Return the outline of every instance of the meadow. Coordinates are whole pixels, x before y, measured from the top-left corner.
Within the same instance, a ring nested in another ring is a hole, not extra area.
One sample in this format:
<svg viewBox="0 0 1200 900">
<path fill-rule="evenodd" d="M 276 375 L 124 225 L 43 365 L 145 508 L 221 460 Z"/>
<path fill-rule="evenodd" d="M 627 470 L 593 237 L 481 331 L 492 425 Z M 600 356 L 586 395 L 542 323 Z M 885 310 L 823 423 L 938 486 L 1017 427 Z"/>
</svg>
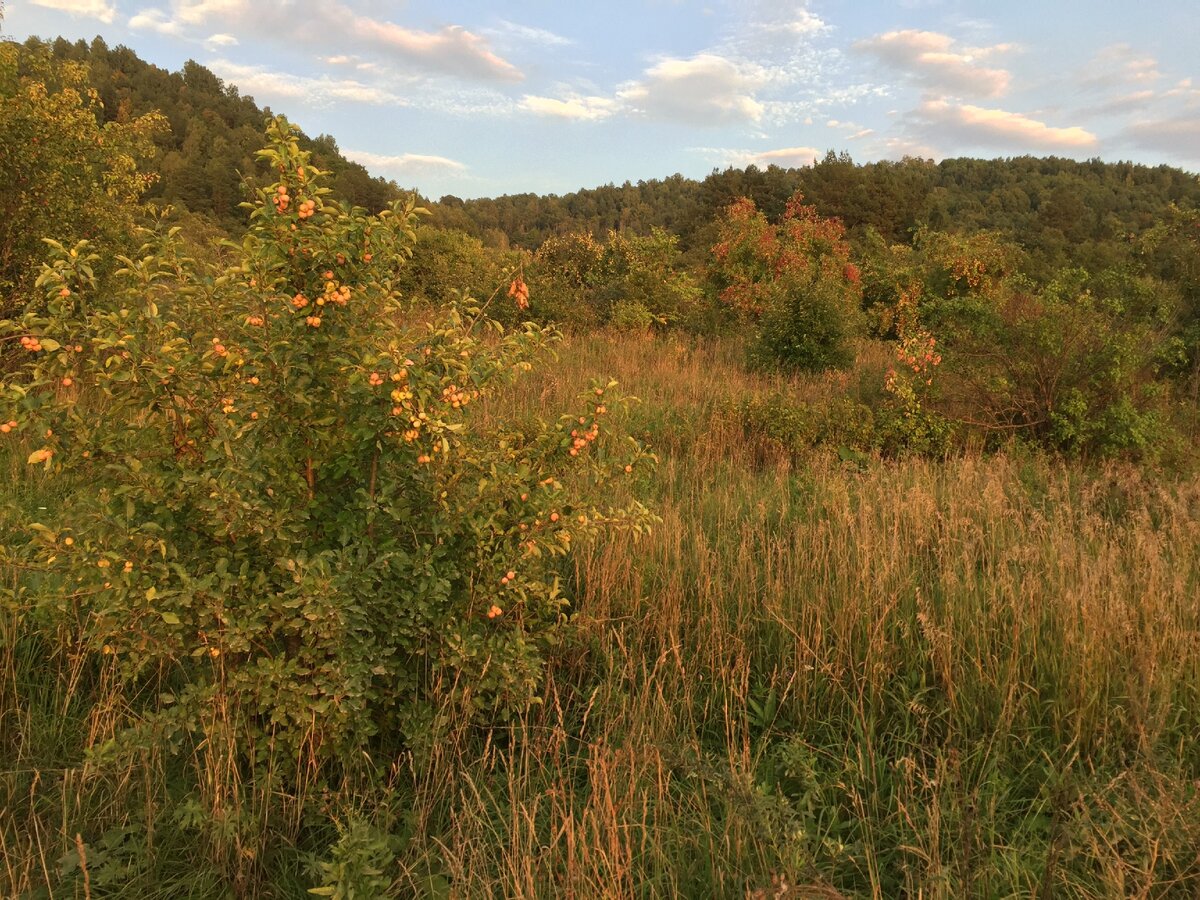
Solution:
<svg viewBox="0 0 1200 900">
<path fill-rule="evenodd" d="M 42 633 L 21 610 L 5 606 L 0 627 L 0 895 L 38 897 L 402 896 L 619 897 L 1184 897 L 1200 891 L 1200 501 L 1200 479 L 1116 463 L 1066 462 L 1018 444 L 996 453 L 896 460 L 824 449 L 798 453 L 747 427 L 736 408 L 743 397 L 781 391 L 812 401 L 854 390 L 854 373 L 788 377 L 746 374 L 737 342 L 622 333 L 574 334 L 556 348 L 558 359 L 476 409 L 478 426 L 550 414 L 598 375 L 612 376 L 641 401 L 622 414 L 624 426 L 658 453 L 658 466 L 620 489 L 644 496 L 659 519 L 650 534 L 592 541 L 563 569 L 573 601 L 569 637 L 551 653 L 538 703 L 507 725 L 487 728 L 449 713 L 426 743 L 396 751 L 389 767 L 286 798 L 293 821 L 266 816 L 280 805 L 248 783 L 204 784 L 212 746 L 202 741 L 175 758 L 162 747 L 115 768 L 95 763 L 82 751 L 110 734 L 128 698 L 72 635 Z M 27 511 L 72 501 L 26 467 L 24 444 L 5 447 L 6 495 Z M 197 839 L 194 819 L 233 805 L 257 828 Z M 858 356 L 869 364 L 880 352 L 864 342 Z"/>
<path fill-rule="evenodd" d="M 42 898 L 946 898 L 1200 897 L 1200 183 L 1182 169 L 1033 159 L 856 164 L 832 153 L 814 167 L 747 169 L 567 195 L 427 203 L 342 158 L 331 136 L 311 140 L 285 119 L 267 114 L 194 62 L 178 77 L 103 46 L 0 42 L 0 159 L 12 170 L 0 245 L 0 897 Z"/>
</svg>

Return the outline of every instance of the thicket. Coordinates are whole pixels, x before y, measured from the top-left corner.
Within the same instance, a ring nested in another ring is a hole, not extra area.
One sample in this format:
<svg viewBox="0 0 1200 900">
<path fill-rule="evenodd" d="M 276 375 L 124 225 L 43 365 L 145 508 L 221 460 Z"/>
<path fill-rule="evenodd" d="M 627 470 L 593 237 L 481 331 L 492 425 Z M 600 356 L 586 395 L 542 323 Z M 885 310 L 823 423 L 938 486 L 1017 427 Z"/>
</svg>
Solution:
<svg viewBox="0 0 1200 900">
<path fill-rule="evenodd" d="M 853 341 L 859 330 L 862 281 L 840 222 L 822 217 L 797 194 L 792 198 L 778 224 L 771 224 L 748 198 L 730 205 L 718 223 L 718 242 L 713 249 L 714 262 L 708 275 L 719 293 L 719 301 L 753 324 L 752 353 L 759 363 L 788 370 L 816 371 L 847 366 L 853 361 Z"/>
<path fill-rule="evenodd" d="M 154 153 L 154 140 L 166 131 L 166 121 L 156 112 L 102 124 L 100 98 L 91 86 L 86 66 L 72 63 L 57 66 L 47 53 L 30 53 L 9 42 L 0 42 L 0 203 L 0 319 L 14 314 L 28 301 L 46 249 L 42 239 L 52 235 L 69 242 L 87 238 L 115 252 L 131 249 L 129 236 L 140 219 L 140 201 L 158 178 L 146 168 Z"/>
<path fill-rule="evenodd" d="M 28 445 L 28 475 L 46 494 L 71 499 L 43 512 L 14 514 L 4 541 L 4 565 L 23 575 L 3 589 L 5 606 L 24 646 L 69 653 L 116 710 L 82 748 L 101 774 L 153 759 L 168 769 L 185 768 L 174 808 L 217 866 L 244 880 L 287 821 L 290 841 L 322 821 L 319 798 L 377 770 L 403 750 L 429 755 L 448 722 L 501 724 L 538 700 L 546 652 L 564 639 L 570 606 L 559 563 L 581 542 L 650 524 L 640 503 L 614 504 L 609 478 L 628 479 L 648 457 L 609 425 L 609 413 L 622 403 L 613 383 L 594 383 L 558 421 L 524 420 L 480 428 L 471 412 L 504 385 L 541 363 L 555 332 L 530 324 L 506 331 L 468 296 L 420 317 L 395 289 L 414 237 L 414 208 L 400 203 L 376 216 L 333 200 L 292 127 L 276 119 L 260 158 L 277 177 L 249 202 L 250 226 L 223 270 L 211 271 L 189 257 L 176 227 L 142 234 L 146 243 L 105 274 L 91 242 L 53 243 L 34 300 L 17 320 L 0 321 L 0 340 L 19 345 L 24 361 L 6 375 L 0 399 L 4 441 Z"/>
</svg>

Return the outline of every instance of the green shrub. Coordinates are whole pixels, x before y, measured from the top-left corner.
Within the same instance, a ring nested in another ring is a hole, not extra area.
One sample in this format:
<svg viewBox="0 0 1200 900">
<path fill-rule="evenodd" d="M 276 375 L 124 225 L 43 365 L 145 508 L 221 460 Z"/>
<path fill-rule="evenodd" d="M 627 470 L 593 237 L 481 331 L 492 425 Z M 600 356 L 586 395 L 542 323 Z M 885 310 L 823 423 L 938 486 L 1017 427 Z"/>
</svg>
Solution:
<svg viewBox="0 0 1200 900">
<path fill-rule="evenodd" d="M 361 762 L 378 734 L 422 746 L 439 716 L 494 723 L 518 714 L 536 699 L 545 652 L 560 639 L 568 607 L 555 562 L 583 540 L 618 528 L 642 529 L 649 519 L 639 503 L 612 509 L 609 475 L 624 478 L 644 455 L 635 443 L 610 432 L 605 413 L 620 400 L 612 384 L 596 386 L 558 423 L 478 428 L 471 411 L 499 387 L 531 368 L 555 334 L 532 326 L 507 332 L 467 305 L 444 308 L 429 323 L 412 322 L 396 297 L 396 275 L 412 246 L 414 209 L 400 204 L 377 217 L 331 202 L 287 122 L 274 120 L 263 155 L 280 182 L 259 192 L 233 266 L 219 274 L 200 271 L 183 254 L 174 231 L 157 234 L 101 288 L 87 244 L 56 248 L 40 279 L 45 305 L 1 329 L 21 343 L 27 360 L 0 393 L 6 440 L 26 440 L 33 449 L 28 462 L 71 501 L 28 524 L 29 543 L 8 549 L 26 577 L 7 600 L 48 633 L 78 645 L 120 695 L 121 725 L 105 751 L 121 758 L 160 748 L 195 751 L 197 788 L 213 833 L 246 841 L 258 826 L 220 812 L 225 787 L 254 779 L 267 797 L 286 797 L 287 785 L 324 783 Z"/>
<path fill-rule="evenodd" d="M 530 291 L 531 312 L 537 321 L 559 323 L 583 328 L 601 325 L 606 317 L 594 300 L 594 291 L 607 280 L 604 246 L 589 234 L 556 235 L 545 241 L 534 255 L 526 273 Z"/>
<path fill-rule="evenodd" d="M 923 307 L 926 326 L 939 337 L 946 362 L 939 375 L 940 385 L 928 401 L 947 416 L 1000 436 L 1021 433 L 1068 453 L 1151 453 L 1161 436 L 1163 390 L 1156 384 L 1166 329 L 1140 317 L 1126 315 L 1119 304 L 1098 298 L 1085 287 L 1087 274 L 1070 270 L 1040 290 L 1013 278 L 986 295 L 969 295 L 930 302 Z"/>
<path fill-rule="evenodd" d="M 554 236 L 542 244 L 528 267 L 531 311 L 537 321 L 562 323 L 582 328 L 608 324 L 621 328 L 646 328 L 655 322 L 664 325 L 689 325 L 697 320 L 702 293 L 693 275 L 679 268 L 678 238 L 656 227 L 646 237 L 611 232 L 603 243 L 586 233 Z"/>
<path fill-rule="evenodd" d="M 909 406 L 901 402 L 889 402 L 878 408 L 876 418 L 876 440 L 878 449 L 886 456 L 897 457 L 912 455 L 938 458 L 947 455 L 959 444 L 960 430 L 955 423 L 934 411 L 919 405 Z"/>
<path fill-rule="evenodd" d="M 844 298 L 840 287 L 824 281 L 779 288 L 782 295 L 773 299 L 759 320 L 754 342 L 751 347 L 751 359 L 758 366 L 764 368 L 778 367 L 806 371 L 817 371 L 847 367 L 854 359 L 852 340 L 855 334 L 842 302 Z"/>
<path fill-rule="evenodd" d="M 617 329 L 632 331 L 646 331 L 656 322 L 654 315 L 640 302 L 623 299 L 614 304 L 610 319 L 610 324 Z"/>
<path fill-rule="evenodd" d="M 750 199 L 743 198 L 726 209 L 718 222 L 719 241 L 714 247 L 710 277 L 722 301 L 755 325 L 756 332 L 751 359 L 758 364 L 796 371 L 815 371 L 844 367 L 853 361 L 852 339 L 860 330 L 861 275 L 850 259 L 850 248 L 840 221 L 821 217 L 796 194 L 790 201 L 779 225 L 771 225 Z"/>
<path fill-rule="evenodd" d="M 786 453 L 797 454 L 818 447 L 868 452 L 877 448 L 876 413 L 869 407 L 845 397 L 835 398 L 820 404 L 797 402 L 781 391 L 747 398 L 735 404 L 733 413 L 747 437 Z"/>
<path fill-rule="evenodd" d="M 457 230 L 423 226 L 417 228 L 410 259 L 397 275 L 397 288 L 406 299 L 427 302 L 436 306 L 450 303 L 455 297 L 464 295 L 486 301 L 498 288 L 504 289 L 523 261 L 523 254 L 516 252 L 504 252 L 484 246 L 479 240 Z M 490 317 L 512 326 L 526 318 L 514 304 L 495 302 L 488 310 Z"/>
</svg>

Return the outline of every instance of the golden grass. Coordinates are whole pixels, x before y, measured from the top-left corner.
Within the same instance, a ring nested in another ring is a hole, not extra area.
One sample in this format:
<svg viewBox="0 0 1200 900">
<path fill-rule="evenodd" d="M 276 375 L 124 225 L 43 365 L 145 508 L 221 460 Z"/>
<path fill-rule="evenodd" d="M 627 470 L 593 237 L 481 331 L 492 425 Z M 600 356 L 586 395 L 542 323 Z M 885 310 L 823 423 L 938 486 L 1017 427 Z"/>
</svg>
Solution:
<svg viewBox="0 0 1200 900">
<path fill-rule="evenodd" d="M 457 897 L 1196 896 L 1200 883 L 1200 480 L 1157 477 L 1128 465 L 1086 469 L 1022 452 L 846 465 L 828 451 L 793 458 L 745 433 L 728 409 L 748 392 L 784 391 L 812 403 L 854 392 L 887 362 L 869 347 L 851 374 L 789 380 L 744 374 L 736 345 L 612 334 L 567 339 L 556 363 L 485 405 L 480 419 L 557 415 L 593 378 L 611 375 L 643 402 L 621 416 L 662 456 L 657 472 L 639 481 L 663 520 L 651 536 L 588 547 L 574 562 L 576 628 L 548 670 L 542 704 L 512 726 L 485 733 L 451 720 L 429 745 L 399 754 L 391 771 L 320 802 L 336 821 L 363 816 L 384 832 L 406 835 L 392 850 L 396 896 L 433 895 L 444 888 Z M 80 833 L 91 845 L 102 823 L 136 823 L 165 844 L 138 872 L 153 872 L 165 896 L 286 896 L 309 876 L 297 861 L 305 840 L 300 822 L 270 823 L 242 849 L 261 854 L 276 840 L 297 848 L 266 859 L 216 858 L 171 835 L 165 763 L 148 759 L 119 776 L 91 773 L 65 732 L 57 747 L 30 691 L 44 691 L 98 737 L 112 718 L 103 684 L 77 697 L 78 661 L 61 648 L 37 668 L 28 660 L 29 625 L 8 609 L 0 643 L 0 720 L 4 732 L 0 800 L 17 813 L 0 826 L 0 893 L 82 897 L 82 881 L 59 875 L 56 862 Z M 255 808 L 255 784 L 201 785 Z M 55 773 L 38 768 L 53 757 L 63 761 Z"/>
</svg>

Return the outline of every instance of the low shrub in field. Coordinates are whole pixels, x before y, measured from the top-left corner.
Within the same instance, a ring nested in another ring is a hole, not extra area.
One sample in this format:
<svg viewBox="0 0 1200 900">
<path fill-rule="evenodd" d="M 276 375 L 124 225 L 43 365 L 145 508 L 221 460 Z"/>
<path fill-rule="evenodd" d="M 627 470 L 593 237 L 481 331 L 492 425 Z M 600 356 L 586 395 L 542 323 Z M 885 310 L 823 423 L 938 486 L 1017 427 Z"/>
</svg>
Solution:
<svg viewBox="0 0 1200 900">
<path fill-rule="evenodd" d="M 876 443 L 874 410 L 848 398 L 839 398 L 820 404 L 797 402 L 781 392 L 749 397 L 736 404 L 736 414 L 747 437 L 755 438 L 782 451 L 793 453 L 819 446 L 842 447 L 861 451 L 874 450 Z"/>
<path fill-rule="evenodd" d="M 935 413 L 918 407 L 911 408 L 893 400 L 885 400 L 873 407 L 850 397 L 836 397 L 818 402 L 796 401 L 784 392 L 748 397 L 736 404 L 733 412 L 746 437 L 778 452 L 794 454 L 819 447 L 827 448 L 855 458 L 856 454 L 878 452 L 887 457 L 911 455 L 940 457 L 954 448 L 957 436 L 952 424 Z"/>
<path fill-rule="evenodd" d="M 545 241 L 534 255 L 527 272 L 536 304 L 535 312 L 540 320 L 567 324 L 578 327 L 588 327 L 602 324 L 603 316 L 596 304 L 584 301 L 607 280 L 604 246 L 589 234 L 567 234 L 554 236 Z"/>
<path fill-rule="evenodd" d="M 397 273 L 397 288 L 406 299 L 421 300 L 437 305 L 450 302 L 454 297 L 464 294 L 479 298 L 488 298 L 498 285 L 507 283 L 505 279 L 519 268 L 525 254 L 513 251 L 503 251 L 487 247 L 479 240 L 457 230 L 422 226 L 417 228 L 410 261 Z M 515 325 L 523 321 L 523 312 L 514 305 L 489 308 L 489 314 L 508 325 Z"/>
<path fill-rule="evenodd" d="M 931 402 L 949 417 L 1000 434 L 1018 433 L 1069 453 L 1140 454 L 1151 452 L 1164 436 L 1160 409 L 1164 394 L 1158 378 L 1165 332 L 1153 323 L 1127 315 L 1113 302 L 1098 298 L 1086 288 L 1087 274 L 1072 270 L 1040 289 L 1010 281 L 988 295 L 970 295 L 930 301 L 921 312 L 929 330 L 941 336 L 946 362 Z"/>
<path fill-rule="evenodd" d="M 719 240 L 714 247 L 710 277 L 720 294 L 720 299 L 754 324 L 756 334 L 751 354 L 757 363 L 789 370 L 816 371 L 847 366 L 853 359 L 852 341 L 860 325 L 861 278 L 858 268 L 850 261 L 850 248 L 840 221 L 821 217 L 797 195 L 792 198 L 780 223 L 771 224 L 750 199 L 741 199 L 726 209 L 717 224 Z"/>
<path fill-rule="evenodd" d="M 610 318 L 610 325 L 618 330 L 629 331 L 647 331 L 653 326 L 656 320 L 652 312 L 638 301 L 621 300 L 614 304 Z"/>
<path fill-rule="evenodd" d="M 156 233 L 101 291 L 87 244 L 57 246 L 38 283 L 44 300 L 2 329 L 27 358 L 0 392 L 4 440 L 25 442 L 30 472 L 70 499 L 28 527 L 29 542 L 5 552 L 28 573 L 6 600 L 50 639 L 76 641 L 118 693 L 123 724 L 105 750 L 122 757 L 164 748 L 192 749 L 201 768 L 195 779 L 218 828 L 222 795 L 248 779 L 263 785 L 323 784 L 370 758 L 371 747 L 421 746 L 439 717 L 502 721 L 536 701 L 544 656 L 563 630 L 569 603 L 556 576 L 557 560 L 583 540 L 616 529 L 642 529 L 649 518 L 639 503 L 612 509 L 610 477 L 625 478 L 644 456 L 636 443 L 609 432 L 607 411 L 620 400 L 613 384 L 596 384 L 560 422 L 480 430 L 470 414 L 495 389 L 532 368 L 555 334 L 533 326 L 503 331 L 468 302 L 438 311 L 431 322 L 411 323 L 396 296 L 396 277 L 412 246 L 414 209 L 400 204 L 376 217 L 329 201 L 291 126 L 276 119 L 263 157 L 278 174 L 278 183 L 259 192 L 231 269 L 198 272 L 171 231 Z"/>
<path fill-rule="evenodd" d="M 1035 284 L 1016 271 L 1017 250 L 989 234 L 962 237 L 922 231 L 913 249 L 873 247 L 867 270 L 875 305 L 873 316 L 897 337 L 896 360 L 885 384 L 910 422 L 937 415 L 995 444 L 1016 436 L 1066 453 L 1104 455 L 1157 453 L 1167 437 L 1163 414 L 1169 386 L 1165 377 L 1187 363 L 1180 339 L 1170 333 L 1178 318 L 1178 298 L 1161 292 L 1151 280 L 1115 270 L 1093 276 L 1082 270 L 1064 270 L 1046 284 Z"/>
<path fill-rule="evenodd" d="M 681 270 L 677 237 L 657 228 L 644 236 L 610 232 L 604 243 L 587 234 L 568 234 L 551 237 L 535 252 L 527 271 L 532 294 L 531 311 L 539 321 L 561 323 L 580 328 L 608 325 L 621 329 L 642 330 L 654 324 L 696 328 L 702 315 L 700 287 L 690 273 Z"/>
</svg>

